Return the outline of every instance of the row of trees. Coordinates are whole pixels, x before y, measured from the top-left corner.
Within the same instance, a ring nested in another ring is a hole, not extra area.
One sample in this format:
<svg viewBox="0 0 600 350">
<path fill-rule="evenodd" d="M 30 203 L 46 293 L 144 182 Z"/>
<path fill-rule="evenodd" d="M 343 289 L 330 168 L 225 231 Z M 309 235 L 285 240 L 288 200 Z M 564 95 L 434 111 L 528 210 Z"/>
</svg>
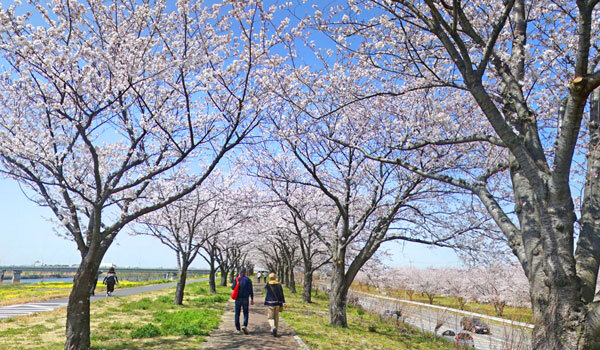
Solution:
<svg viewBox="0 0 600 350">
<path fill-rule="evenodd" d="M 420 294 L 427 297 L 430 304 L 433 304 L 437 296 L 448 296 L 456 298 L 460 309 L 463 310 L 467 302 L 476 302 L 487 303 L 494 306 L 497 316 L 502 317 L 505 306 L 522 307 L 531 308 L 527 280 L 519 266 L 498 263 L 490 266 L 469 268 L 435 268 L 422 269 L 407 267 L 400 268 L 378 269 L 363 273 L 357 278 L 357 282 L 373 285 L 383 292 L 397 290 L 402 290 L 408 299 L 412 300 L 415 294 Z"/>
<path fill-rule="evenodd" d="M 208 5 L 198 1 L 172 3 L 162 0 L 138 2 L 57 0 L 46 5 L 33 1 L 23 9 L 13 6 L 0 10 L 0 52 L 3 58 L 0 85 L 0 171 L 23 184 L 30 198 L 52 210 L 63 235 L 75 243 L 82 257 L 68 304 L 65 349 L 89 349 L 89 289 L 101 261 L 119 232 L 137 222 L 136 231 L 157 236 L 176 251 L 181 273 L 176 302 L 182 302 L 186 267 L 201 253 L 213 271 L 220 270 L 225 282 L 239 264 L 258 262 L 276 271 L 293 289 L 294 269 L 299 263 L 305 272 L 305 291 L 313 272 L 325 263 L 330 269 L 330 323 L 346 327 L 347 291 L 359 272 L 389 240 L 403 240 L 458 249 L 467 257 L 510 252 L 526 274 L 535 322 L 533 346 L 540 349 L 580 349 L 592 347 L 600 331 L 600 304 L 594 299 L 600 261 L 599 112 L 596 88 L 600 85 L 597 0 L 507 0 L 334 1 L 325 8 L 291 3 L 225 0 Z"/>
</svg>

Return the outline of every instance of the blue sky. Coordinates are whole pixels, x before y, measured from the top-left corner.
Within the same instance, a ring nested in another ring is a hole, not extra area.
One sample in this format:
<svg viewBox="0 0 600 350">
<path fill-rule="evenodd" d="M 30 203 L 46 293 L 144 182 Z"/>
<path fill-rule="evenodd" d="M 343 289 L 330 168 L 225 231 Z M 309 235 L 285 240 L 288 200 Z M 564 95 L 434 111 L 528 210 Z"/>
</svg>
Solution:
<svg viewBox="0 0 600 350">
<path fill-rule="evenodd" d="M 52 225 L 47 219 L 52 217 L 52 213 L 46 208 L 40 207 L 26 198 L 15 181 L 0 178 L 0 266 L 13 265 L 31 265 L 37 261 L 47 264 L 79 264 L 80 258 L 74 243 L 56 235 Z M 145 267 L 176 267 L 176 258 L 173 252 L 157 240 L 150 237 L 130 236 L 126 230 L 119 233 L 115 241 L 109 249 L 103 261 L 113 263 L 118 266 Z M 432 248 L 422 245 L 410 243 L 401 244 L 392 242 L 383 246 L 393 252 L 392 260 L 386 263 L 392 266 L 438 267 L 455 266 L 461 263 L 458 257 L 450 249 Z M 207 267 L 202 258 L 198 257 L 191 267 L 198 268 Z"/>
<path fill-rule="evenodd" d="M 0 266 L 11 265 L 30 265 L 38 261 L 47 264 L 79 264 L 80 258 L 75 243 L 56 235 L 52 223 L 46 219 L 54 217 L 49 209 L 40 207 L 26 198 L 15 181 L 0 178 Z M 150 237 L 134 236 L 128 235 L 126 231 L 121 231 L 105 256 L 103 261 L 113 263 L 119 266 L 154 267 L 176 267 L 176 258 L 175 253 L 163 245 L 157 240 Z M 203 267 L 202 258 L 198 258 L 192 267 Z"/>
</svg>

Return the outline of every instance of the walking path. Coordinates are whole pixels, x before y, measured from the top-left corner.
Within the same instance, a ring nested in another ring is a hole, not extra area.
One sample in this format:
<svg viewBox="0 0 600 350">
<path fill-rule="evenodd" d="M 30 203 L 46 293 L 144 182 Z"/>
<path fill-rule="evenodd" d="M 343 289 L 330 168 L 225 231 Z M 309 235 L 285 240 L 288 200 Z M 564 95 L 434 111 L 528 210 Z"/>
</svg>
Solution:
<svg viewBox="0 0 600 350">
<path fill-rule="evenodd" d="M 40 302 L 10 305 L 0 307 L 0 319 L 10 317 L 27 315 L 39 312 L 50 311 L 60 307 L 66 307 L 68 302 L 68 298 L 61 298 L 57 299 L 53 299 Z M 177 282 L 157 284 L 122 289 L 117 287 L 111 296 L 127 296 L 142 293 L 154 291 L 176 286 Z M 90 301 L 93 302 L 97 300 L 106 298 L 106 294 L 98 291 L 95 296 L 90 296 Z M 204 278 L 202 279 L 196 279 L 187 281 L 187 283 L 193 283 L 207 280 L 209 278 Z"/>
<path fill-rule="evenodd" d="M 298 338 L 290 327 L 280 317 L 285 315 L 285 310 L 280 316 L 278 336 L 274 337 L 269 334 L 271 330 L 267 318 L 267 307 L 263 305 L 264 299 L 264 294 L 256 292 L 258 288 L 255 285 L 255 304 L 249 306 L 249 320 L 248 328 L 249 334 L 237 333 L 234 324 L 235 301 L 231 300 L 226 304 L 224 313 L 219 328 L 212 331 L 207 341 L 203 346 L 204 350 L 239 349 L 307 349 L 306 345 Z M 243 313 L 240 317 L 241 322 L 243 319 Z"/>
</svg>

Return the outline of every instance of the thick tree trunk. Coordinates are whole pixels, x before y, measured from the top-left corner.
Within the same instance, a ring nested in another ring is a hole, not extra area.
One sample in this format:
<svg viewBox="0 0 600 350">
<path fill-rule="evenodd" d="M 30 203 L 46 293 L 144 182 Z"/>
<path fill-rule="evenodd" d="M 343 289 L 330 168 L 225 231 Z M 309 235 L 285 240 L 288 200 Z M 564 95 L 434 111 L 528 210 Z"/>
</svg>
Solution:
<svg viewBox="0 0 600 350">
<path fill-rule="evenodd" d="M 185 285 L 186 285 L 187 271 L 189 264 L 188 262 L 184 262 L 181 267 L 180 271 L 179 272 L 178 280 L 175 293 L 174 301 L 174 305 L 182 305 L 183 302 Z"/>
<path fill-rule="evenodd" d="M 303 288 L 302 301 L 306 303 L 311 303 L 312 301 L 311 294 L 313 278 L 313 272 L 309 269 L 305 268 L 305 270 L 303 282 Z M 316 294 L 316 289 L 315 291 L 315 296 Z"/>
<path fill-rule="evenodd" d="M 73 287 L 69 296 L 67 308 L 66 331 L 66 339 L 64 347 L 65 350 L 88 350 L 90 347 L 90 291 L 102 257 L 99 257 L 97 263 L 84 258 L 73 280 Z"/>
<path fill-rule="evenodd" d="M 538 297 L 536 301 L 532 299 L 535 323 L 532 335 L 532 349 L 572 350 L 597 349 L 593 347 L 586 347 L 584 338 L 585 330 L 583 320 L 584 319 L 582 305 L 576 302 L 572 302 L 572 295 L 568 295 L 570 292 L 552 283 L 548 293 L 544 298 Z"/>
<path fill-rule="evenodd" d="M 565 200 L 563 205 L 550 205 L 558 202 L 556 193 L 549 193 L 548 198 L 556 199 L 540 201 L 544 196 L 533 191 L 525 175 L 518 170 L 512 172 L 512 178 L 517 210 L 526 259 L 521 265 L 528 276 L 534 321 L 534 329 L 532 335 L 532 349 L 572 350 L 593 349 L 585 346 L 585 308 L 581 300 L 579 284 L 575 276 L 575 262 L 572 258 L 573 246 L 572 238 L 574 217 L 570 200 Z"/>
<path fill-rule="evenodd" d="M 345 267 L 342 260 L 339 259 L 340 263 L 334 263 L 331 283 L 331 287 L 329 295 L 329 303 L 330 325 L 341 327 L 347 327 L 347 318 L 346 314 L 347 298 L 347 293 L 348 289 L 346 285 Z"/>
</svg>

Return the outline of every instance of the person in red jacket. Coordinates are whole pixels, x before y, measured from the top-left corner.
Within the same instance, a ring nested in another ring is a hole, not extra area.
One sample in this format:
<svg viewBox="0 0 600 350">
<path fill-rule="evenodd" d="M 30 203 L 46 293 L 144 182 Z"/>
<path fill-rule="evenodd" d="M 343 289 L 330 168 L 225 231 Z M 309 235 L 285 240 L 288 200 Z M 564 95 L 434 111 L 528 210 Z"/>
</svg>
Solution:
<svg viewBox="0 0 600 350">
<path fill-rule="evenodd" d="M 249 298 L 251 305 L 254 305 L 253 294 L 253 289 L 251 280 L 246 275 L 246 268 L 242 268 L 238 277 L 234 281 L 232 286 L 232 290 L 234 289 L 237 283 L 239 283 L 238 296 L 235 302 L 235 326 L 238 333 L 242 331 L 246 334 L 248 334 L 248 330 L 247 328 L 248 324 L 249 306 Z M 244 319 L 243 320 L 243 327 L 240 328 L 240 321 L 239 319 L 241 310 L 243 310 Z"/>
</svg>

